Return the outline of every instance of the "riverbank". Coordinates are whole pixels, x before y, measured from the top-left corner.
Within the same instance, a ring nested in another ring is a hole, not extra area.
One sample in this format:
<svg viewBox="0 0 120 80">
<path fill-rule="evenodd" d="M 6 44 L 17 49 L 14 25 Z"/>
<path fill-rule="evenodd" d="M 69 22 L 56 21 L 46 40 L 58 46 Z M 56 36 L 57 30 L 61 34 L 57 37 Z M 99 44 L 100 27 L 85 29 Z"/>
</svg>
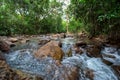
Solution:
<svg viewBox="0 0 120 80">
<path fill-rule="evenodd" d="M 33 79 L 40 80 L 66 80 L 114 80 L 119 80 L 120 73 L 118 72 L 120 71 L 119 56 L 120 49 L 117 47 L 107 43 L 106 39 L 103 37 L 97 37 L 90 39 L 85 35 L 81 34 L 79 35 L 79 39 L 76 39 L 74 35 L 72 34 L 66 35 L 66 36 L 63 34 L 57 34 L 51 35 L 47 34 L 49 35 L 34 35 L 30 36 L 26 35 L 24 36 L 4 37 L 2 35 L 1 40 L 2 40 L 6 42 L 10 48 L 7 52 L 3 53 L 4 52 L 0 53 L 4 55 L 4 57 L 3 62 L 4 60 L 6 65 L 7 63 L 13 71 L 17 73 L 18 76 L 22 76 L 24 77 L 21 77 L 29 80 L 35 80 Z M 39 59 L 34 56 L 36 54 L 34 54 L 38 49 L 39 51 L 37 52 L 46 51 L 46 53 L 45 54 L 41 56 L 41 52 L 40 54 L 38 53 L 41 57 L 39 57 Z M 62 54 L 60 53 L 59 46 L 62 50 L 64 53 L 65 54 L 60 56 L 63 56 L 59 58 L 58 55 Z M 58 46 L 58 47 L 53 47 L 52 45 L 54 44 Z M 52 41 L 57 41 L 54 43 L 55 42 L 50 43 Z M 22 75 L 27 74 L 27 76 L 24 76 Z M 18 78 L 18 80 L 23 80 L 19 78 Z M 21 70 L 17 72 L 16 70 Z M 7 74 L 5 73 L 7 72 L 3 73 L 1 74 Z M 35 75 L 31 77 L 30 75 Z M 59 44 L 55 43 L 58 42 L 59 42 Z M 49 52 L 50 52 L 52 54 L 49 54 Z M 49 48 L 50 48 L 50 51 L 49 50 Z M 8 49 L 3 49 L 6 50 Z M 112 77 L 107 77 L 110 76 Z M 51 46 L 50 47 L 47 46 Z M 42 50 L 41 48 L 42 46 Z"/>
</svg>

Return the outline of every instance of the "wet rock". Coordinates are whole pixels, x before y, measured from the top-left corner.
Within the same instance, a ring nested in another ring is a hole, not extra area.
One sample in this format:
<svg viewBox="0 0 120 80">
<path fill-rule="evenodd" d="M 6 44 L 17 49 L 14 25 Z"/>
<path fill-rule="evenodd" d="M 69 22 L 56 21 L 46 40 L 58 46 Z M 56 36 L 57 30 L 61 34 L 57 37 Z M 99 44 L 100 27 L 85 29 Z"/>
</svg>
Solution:
<svg viewBox="0 0 120 80">
<path fill-rule="evenodd" d="M 38 44 L 40 45 L 44 45 L 50 41 L 51 40 L 40 40 Z"/>
<path fill-rule="evenodd" d="M 62 38 L 66 38 L 66 34 L 65 33 L 61 33 L 60 36 Z"/>
<path fill-rule="evenodd" d="M 113 63 L 107 60 L 103 59 L 102 61 L 104 61 L 102 62 L 109 66 L 113 65 Z"/>
<path fill-rule="evenodd" d="M 15 44 L 11 44 L 10 47 L 15 47 L 17 45 Z"/>
<path fill-rule="evenodd" d="M 88 44 L 91 45 L 95 45 L 99 47 L 104 46 L 105 45 L 105 41 L 100 39 L 101 38 L 93 37 L 91 40 L 90 38 Z"/>
<path fill-rule="evenodd" d="M 67 36 L 65 37 L 74 37 L 74 35 L 69 33 L 65 35 Z"/>
<path fill-rule="evenodd" d="M 22 43 L 22 44 L 30 41 L 29 39 L 24 39 L 19 42 Z"/>
<path fill-rule="evenodd" d="M 34 75 L 30 75 L 32 74 L 26 73 L 24 72 L 19 70 L 15 70 L 16 73 L 20 76 L 21 80 L 43 80 L 40 76 Z"/>
<path fill-rule="evenodd" d="M 120 65 L 113 65 L 112 67 L 114 70 L 119 79 L 120 80 Z"/>
<path fill-rule="evenodd" d="M 87 55 L 91 57 L 101 57 L 100 50 L 101 52 L 101 48 L 99 46 L 95 45 L 91 45 L 87 47 Z"/>
<path fill-rule="evenodd" d="M 72 55 L 72 49 L 70 47 L 69 49 L 66 53 L 68 57 L 71 57 Z"/>
<path fill-rule="evenodd" d="M 6 41 L 7 44 L 11 46 L 9 47 L 15 47 L 16 45 L 16 44 L 9 41 Z"/>
<path fill-rule="evenodd" d="M 60 38 L 60 34 L 53 34 L 52 37 L 52 39 L 59 39 Z"/>
<path fill-rule="evenodd" d="M 10 49 L 9 43 L 8 45 L 5 41 L 0 41 L 0 50 L 4 52 L 8 52 Z"/>
<path fill-rule="evenodd" d="M 87 33 L 86 33 L 82 31 L 83 32 L 78 33 L 79 38 L 82 39 L 86 38 L 87 37 Z"/>
<path fill-rule="evenodd" d="M 95 71 L 88 69 L 86 69 L 85 72 L 85 76 L 91 80 L 94 80 L 94 73 L 93 72 Z"/>
<path fill-rule="evenodd" d="M 77 41 L 79 42 L 76 42 L 75 46 L 78 47 L 85 47 L 87 45 L 86 42 L 82 41 Z"/>
<path fill-rule="evenodd" d="M 115 55 L 107 54 L 103 54 L 104 57 L 115 59 L 116 58 Z"/>
<path fill-rule="evenodd" d="M 60 47 L 62 47 L 62 42 L 60 40 L 58 43 L 59 48 Z"/>
<path fill-rule="evenodd" d="M 9 41 L 13 43 L 18 42 L 18 39 L 16 38 L 9 38 Z"/>
<path fill-rule="evenodd" d="M 104 61 L 110 64 L 119 65 L 120 65 L 120 57 L 119 59 L 120 55 L 119 57 L 119 52 L 116 47 L 103 47 L 105 48 L 101 50 L 102 57 Z"/>
<path fill-rule="evenodd" d="M 30 53 L 28 51 L 24 52 L 24 51 L 20 53 L 19 52 L 17 56 L 15 53 L 11 54 L 10 58 L 9 56 L 9 62 L 11 59 L 12 65 L 10 66 L 14 66 L 16 68 L 30 73 L 33 74 L 37 75 L 37 77 L 33 79 L 32 80 L 36 80 L 36 79 L 40 80 L 41 77 L 44 80 L 80 80 L 78 79 L 79 75 L 79 69 L 75 66 L 74 65 L 65 63 L 63 65 L 62 62 L 59 60 L 54 60 L 50 57 L 37 60 L 35 59 L 34 58 L 31 53 L 31 56 Z M 24 77 L 23 72 L 21 76 L 23 76 L 22 78 L 30 80 L 29 77 Z M 19 71 L 19 75 L 21 74 Z M 14 60 L 13 58 L 14 55 Z"/>
<path fill-rule="evenodd" d="M 60 60 L 55 60 L 55 64 L 58 66 L 61 66 L 62 65 Z"/>
<path fill-rule="evenodd" d="M 43 80 L 41 77 L 37 76 L 36 75 L 34 80 Z"/>
<path fill-rule="evenodd" d="M 60 66 L 59 68 L 55 70 L 55 73 L 51 80 L 79 80 L 79 69 L 77 67 L 67 64 Z M 48 79 L 47 78 L 47 80 L 48 80 Z"/>
<path fill-rule="evenodd" d="M 118 80 L 116 75 L 115 74 L 113 70 L 112 72 L 112 69 L 108 66 L 103 63 L 100 58 L 91 58 L 91 59 L 87 61 L 87 68 L 89 68 L 89 69 L 94 71 L 94 80 Z M 95 62 L 95 60 L 96 60 L 96 61 Z"/>
<path fill-rule="evenodd" d="M 5 59 L 1 51 L 0 52 L 0 60 L 5 60 Z"/>
<path fill-rule="evenodd" d="M 65 72 L 66 75 L 66 72 L 68 76 L 66 76 L 68 77 L 63 79 L 68 80 L 78 80 L 79 78 L 79 70 L 75 67 L 74 66 L 71 70 L 70 74 L 69 72 L 69 67 L 68 70 L 68 71 Z M 65 74 L 64 77 L 66 77 Z M 67 66 L 66 69 L 67 70 Z M 61 77 L 62 77 L 62 76 L 61 75 Z"/>
<path fill-rule="evenodd" d="M 75 49 L 74 49 L 76 54 L 82 54 L 83 52 L 79 47 L 75 47 Z"/>
<path fill-rule="evenodd" d="M 61 39 L 62 44 L 72 45 L 75 44 L 75 39 L 70 37 L 69 38 Z"/>
<path fill-rule="evenodd" d="M 39 50 L 35 52 L 34 56 L 37 58 L 41 58 L 49 56 L 56 60 L 62 60 L 62 58 L 64 54 L 62 50 L 58 45 L 58 42 L 54 41 L 51 41 L 49 42 L 43 46 L 39 49 L 37 49 Z"/>
<path fill-rule="evenodd" d="M 1 61 L 0 59 L 0 80 L 21 80 L 18 74 L 11 69 L 10 68 L 6 63 L 5 61 Z"/>
</svg>

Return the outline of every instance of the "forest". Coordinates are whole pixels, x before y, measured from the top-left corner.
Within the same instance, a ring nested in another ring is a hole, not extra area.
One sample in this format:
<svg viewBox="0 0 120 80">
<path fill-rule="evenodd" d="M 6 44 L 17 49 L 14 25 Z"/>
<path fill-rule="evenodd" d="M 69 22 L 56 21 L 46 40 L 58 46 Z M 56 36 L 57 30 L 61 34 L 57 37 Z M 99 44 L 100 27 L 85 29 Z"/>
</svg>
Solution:
<svg viewBox="0 0 120 80">
<path fill-rule="evenodd" d="M 0 0 L 0 80 L 120 80 L 120 0 Z"/>
<path fill-rule="evenodd" d="M 118 37 L 120 32 L 120 27 L 119 29 L 120 23 L 120 4 L 119 0 L 102 0 L 104 1 L 98 0 L 71 0 L 69 5 L 65 8 L 62 7 L 66 5 L 64 2 L 55 0 L 35 0 L 37 1 L 31 0 L 2 0 L 0 3 L 0 35 L 5 35 L 24 34 L 36 34 L 55 33 L 59 33 L 68 31 L 73 33 L 77 31 L 85 31 L 91 35 L 107 34 L 112 36 L 113 33 L 114 37 Z M 65 16 L 63 19 L 62 16 Z M 68 26 L 68 30 L 67 28 Z"/>
</svg>

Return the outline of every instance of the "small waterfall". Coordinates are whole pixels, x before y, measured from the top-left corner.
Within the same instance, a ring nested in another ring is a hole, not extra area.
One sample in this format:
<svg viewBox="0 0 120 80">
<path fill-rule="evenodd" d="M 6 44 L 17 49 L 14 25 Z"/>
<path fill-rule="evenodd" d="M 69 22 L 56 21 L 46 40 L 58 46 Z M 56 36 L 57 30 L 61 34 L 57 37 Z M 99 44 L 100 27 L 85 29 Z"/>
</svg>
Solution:
<svg viewBox="0 0 120 80">
<path fill-rule="evenodd" d="M 30 74 L 37 75 L 41 76 L 44 80 L 73 80 L 71 79 L 78 80 L 118 80 L 118 79 L 113 70 L 114 69 L 110 68 L 112 67 L 107 65 L 102 62 L 101 58 L 92 58 L 87 56 L 86 53 L 80 55 L 75 53 L 73 50 L 72 54 L 75 54 L 70 57 L 67 57 L 67 56 L 63 59 L 60 66 L 57 66 L 55 60 L 49 57 L 42 59 L 37 60 L 37 59 L 33 57 L 34 49 L 30 48 L 31 49 L 22 49 L 13 51 L 10 53 L 6 55 L 5 54 L 6 60 L 11 67 L 17 69 L 21 70 Z M 109 60 L 115 63 L 116 63 L 117 60 L 118 64 L 120 61 L 119 54 L 116 49 L 108 47 L 105 47 L 101 52 L 103 55 L 103 58 L 108 59 L 108 58 L 104 56 L 104 54 L 114 55 L 116 58 L 115 61 L 111 60 Z M 74 42 L 75 44 L 75 40 L 70 38 L 69 39 L 67 38 L 62 40 L 63 46 L 62 48 L 65 53 L 71 46 L 72 49 Z M 79 77 L 74 79 L 75 78 L 69 77 L 71 76 L 67 77 L 67 76 L 72 74 L 72 72 L 79 75 Z M 91 77 L 93 73 L 93 78 L 91 78 Z M 90 73 L 90 74 L 88 73 L 89 71 Z M 114 50 L 111 50 L 112 49 Z M 113 53 L 114 51 L 114 54 Z M 78 73 L 75 73 L 76 72 Z"/>
<path fill-rule="evenodd" d="M 104 47 L 104 48 L 101 52 L 103 56 L 104 59 L 109 61 L 113 63 L 113 65 L 120 65 L 120 54 L 119 50 L 116 49 L 118 48 L 112 47 Z"/>
</svg>

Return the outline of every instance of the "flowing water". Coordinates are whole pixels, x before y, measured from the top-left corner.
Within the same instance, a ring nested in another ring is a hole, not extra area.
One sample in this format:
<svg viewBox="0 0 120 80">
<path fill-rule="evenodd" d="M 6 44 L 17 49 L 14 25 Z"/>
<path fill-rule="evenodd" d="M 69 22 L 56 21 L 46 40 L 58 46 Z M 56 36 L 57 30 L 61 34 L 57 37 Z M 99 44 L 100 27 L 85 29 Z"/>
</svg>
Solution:
<svg viewBox="0 0 120 80">
<path fill-rule="evenodd" d="M 109 46 L 111 47 L 106 47 L 101 51 L 103 55 L 103 57 L 104 59 L 109 61 L 113 63 L 113 65 L 120 65 L 120 49 L 118 49 L 114 47 L 113 47 Z"/>
<path fill-rule="evenodd" d="M 84 54 L 81 55 L 77 54 L 76 55 L 74 51 L 71 52 L 73 53 L 71 57 L 69 57 L 65 56 L 61 63 L 63 64 L 59 66 L 58 66 L 54 63 L 56 63 L 53 59 L 49 57 L 42 59 L 37 60 L 33 55 L 34 51 L 39 47 L 37 44 L 38 43 L 30 43 L 30 45 L 27 44 L 26 48 L 24 43 L 24 47 L 22 48 L 13 49 L 9 54 L 5 55 L 8 63 L 12 68 L 21 70 L 30 74 L 37 75 L 41 77 L 45 80 L 80 80 L 118 80 L 118 79 L 113 70 L 111 67 L 112 66 L 108 66 L 102 62 L 101 58 L 91 58 L 86 55 L 86 51 L 84 49 Z M 106 47 L 102 49 L 101 53 L 103 54 L 103 58 L 108 60 L 114 63 L 115 64 L 119 65 L 120 63 L 120 53 L 119 55 L 120 50 L 115 49 L 117 48 L 110 47 Z M 72 49 L 75 42 L 75 39 L 70 38 L 66 38 L 61 40 L 63 44 L 62 46 L 62 50 L 64 51 L 65 54 L 71 47 Z M 92 74 L 94 74 L 93 78 L 90 78 L 89 74 L 87 77 L 87 70 L 93 71 L 92 72 Z M 78 78 L 74 78 L 70 79 L 71 78 L 70 76 L 72 76 L 74 77 L 72 73 L 78 74 Z M 104 55 L 104 54 L 113 55 L 115 58 L 112 59 Z M 67 76 L 69 76 L 69 77 L 70 78 L 66 77 Z"/>
</svg>

